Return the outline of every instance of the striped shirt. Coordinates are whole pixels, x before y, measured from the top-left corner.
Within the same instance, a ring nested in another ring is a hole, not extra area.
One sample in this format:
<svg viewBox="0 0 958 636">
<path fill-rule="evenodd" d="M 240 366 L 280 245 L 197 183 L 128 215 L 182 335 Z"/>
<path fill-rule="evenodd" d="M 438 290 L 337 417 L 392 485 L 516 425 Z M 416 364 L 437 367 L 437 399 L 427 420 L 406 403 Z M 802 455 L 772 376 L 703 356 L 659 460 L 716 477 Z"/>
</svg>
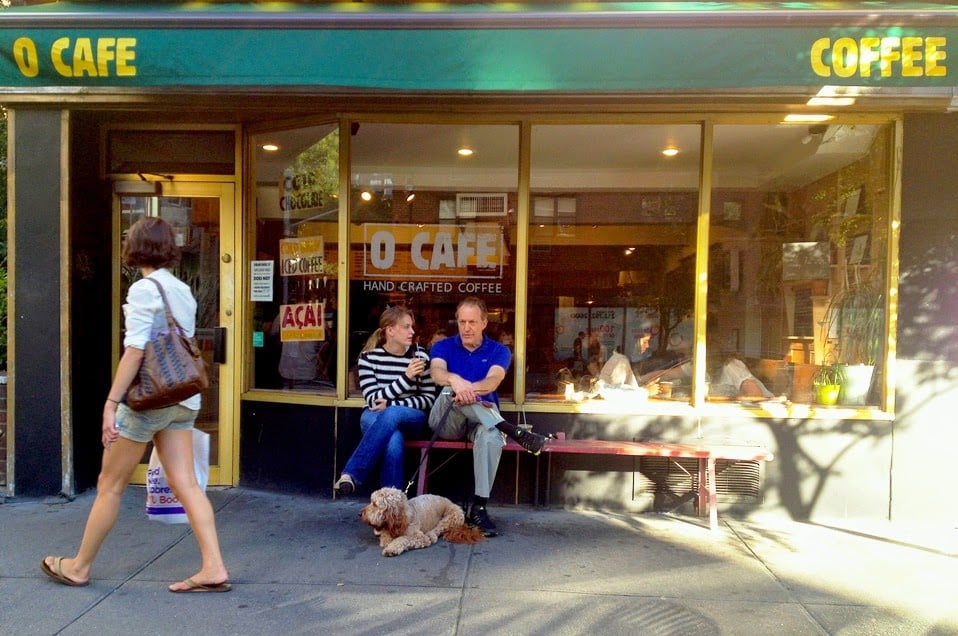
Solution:
<svg viewBox="0 0 958 636">
<path fill-rule="evenodd" d="M 393 355 L 380 346 L 360 354 L 358 362 L 359 386 L 368 407 L 372 407 L 378 399 L 385 399 L 387 405 L 401 405 L 424 410 L 430 409 L 436 399 L 436 387 L 430 375 L 428 357 L 422 352 L 426 362 L 426 369 L 422 375 L 411 381 L 405 374 L 411 357 Z"/>
</svg>

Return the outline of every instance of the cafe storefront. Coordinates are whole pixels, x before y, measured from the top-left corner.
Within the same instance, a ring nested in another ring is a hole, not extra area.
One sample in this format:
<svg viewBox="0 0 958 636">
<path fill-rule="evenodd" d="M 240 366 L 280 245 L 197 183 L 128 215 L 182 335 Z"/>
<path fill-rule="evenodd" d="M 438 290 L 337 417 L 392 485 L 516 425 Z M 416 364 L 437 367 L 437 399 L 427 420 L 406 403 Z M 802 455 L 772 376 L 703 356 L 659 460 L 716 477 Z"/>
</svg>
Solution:
<svg viewBox="0 0 958 636">
<path fill-rule="evenodd" d="M 0 11 L 0 99 L 9 113 L 10 335 L 7 493 L 15 497 L 92 488 L 99 466 L 99 415 L 120 346 L 120 305 L 132 279 L 117 257 L 124 230 L 143 215 L 159 215 L 174 225 L 184 256 L 177 273 L 191 284 L 199 302 L 199 333 L 213 376 L 197 425 L 212 434 L 210 483 L 327 494 L 358 438 L 362 402 L 355 375 L 357 356 L 385 307 L 399 302 L 414 309 L 419 347 L 455 333 L 454 308 L 463 296 L 480 295 L 490 307 L 488 335 L 511 347 L 515 361 L 500 391 L 506 416 L 570 438 L 763 444 L 777 456 L 769 465 L 729 465 L 718 483 L 722 505 L 781 510 L 795 517 L 950 518 L 923 485 L 945 475 L 945 450 L 957 437 L 937 416 L 951 408 L 953 276 L 956 120 L 950 49 L 958 37 L 958 9 L 937 5 L 920 14 L 901 6 L 783 11 L 710 8 L 685 2 L 664 13 L 644 3 L 548 6 L 242 4 L 172 5 L 53 3 Z M 650 509 L 691 484 L 680 462 L 598 457 L 537 463 L 532 457 L 504 457 L 493 499 Z M 721 388 L 722 366 L 742 362 L 769 391 L 755 399 Z M 629 390 L 598 381 L 611 357 L 642 381 Z M 686 361 L 666 393 L 645 390 L 643 380 Z M 452 462 L 445 483 L 460 479 Z"/>
</svg>

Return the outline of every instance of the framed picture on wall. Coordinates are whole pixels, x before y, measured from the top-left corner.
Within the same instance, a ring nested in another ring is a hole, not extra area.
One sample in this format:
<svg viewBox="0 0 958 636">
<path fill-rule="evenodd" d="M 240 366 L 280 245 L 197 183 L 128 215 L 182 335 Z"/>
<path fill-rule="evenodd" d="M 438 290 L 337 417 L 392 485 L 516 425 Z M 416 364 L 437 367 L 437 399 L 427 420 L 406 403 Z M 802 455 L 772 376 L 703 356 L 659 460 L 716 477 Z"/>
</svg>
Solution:
<svg viewBox="0 0 958 636">
<path fill-rule="evenodd" d="M 861 187 L 849 192 L 845 201 L 845 205 L 843 213 L 845 217 L 853 216 L 859 213 L 858 212 L 861 195 Z"/>
<path fill-rule="evenodd" d="M 867 264 L 869 261 L 869 246 L 870 234 L 862 234 L 853 238 L 850 244 L 848 262 L 856 265 Z"/>
<path fill-rule="evenodd" d="M 828 242 L 793 242 L 783 244 L 782 249 L 783 264 L 782 271 L 782 279 L 788 281 L 813 280 L 828 279 L 830 275 L 830 247 Z"/>
</svg>

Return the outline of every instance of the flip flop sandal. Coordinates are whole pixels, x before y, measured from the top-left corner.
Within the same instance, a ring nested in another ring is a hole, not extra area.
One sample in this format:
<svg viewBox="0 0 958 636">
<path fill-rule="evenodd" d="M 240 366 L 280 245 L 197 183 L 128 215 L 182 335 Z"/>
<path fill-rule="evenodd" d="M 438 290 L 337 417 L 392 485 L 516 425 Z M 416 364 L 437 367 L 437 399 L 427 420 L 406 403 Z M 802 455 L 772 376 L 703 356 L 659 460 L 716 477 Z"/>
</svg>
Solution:
<svg viewBox="0 0 958 636">
<path fill-rule="evenodd" d="M 226 581 L 216 584 L 202 584 L 195 582 L 192 578 L 188 578 L 181 582 L 188 586 L 186 589 L 170 589 L 169 591 L 173 593 L 196 593 L 205 592 L 218 593 L 231 591 L 232 587 L 230 583 Z"/>
<path fill-rule="evenodd" d="M 62 560 L 66 557 L 59 556 L 54 558 L 54 564 L 52 568 L 48 566 L 44 558 L 41 562 L 41 570 L 50 578 L 54 581 L 63 585 L 74 587 L 83 587 L 88 585 L 90 581 L 76 581 L 66 576 L 62 571 Z"/>
</svg>

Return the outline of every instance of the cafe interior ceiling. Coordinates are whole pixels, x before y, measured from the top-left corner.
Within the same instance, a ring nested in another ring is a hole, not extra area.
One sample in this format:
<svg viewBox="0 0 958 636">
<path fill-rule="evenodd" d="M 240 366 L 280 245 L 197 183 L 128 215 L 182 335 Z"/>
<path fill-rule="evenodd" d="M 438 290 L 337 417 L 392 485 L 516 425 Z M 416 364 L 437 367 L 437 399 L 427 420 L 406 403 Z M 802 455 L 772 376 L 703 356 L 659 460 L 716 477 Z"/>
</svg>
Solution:
<svg viewBox="0 0 958 636">
<path fill-rule="evenodd" d="M 599 125 L 589 126 L 538 126 L 533 128 L 533 191 L 581 191 L 581 173 L 587 165 L 591 190 L 628 191 L 654 189 L 694 190 L 698 186 L 700 128 L 696 125 Z M 362 123 L 352 138 L 352 153 L 359 160 L 350 167 L 354 187 L 380 186 L 387 180 L 396 191 L 451 190 L 461 185 L 465 191 L 515 191 L 517 184 L 518 129 L 507 126 L 494 126 L 501 134 L 488 135 L 488 127 L 463 125 L 395 125 Z M 865 155 L 879 126 L 868 124 L 806 124 L 732 125 L 714 127 L 714 188 L 750 189 L 764 192 L 787 191 L 801 187 Z M 297 155 L 334 129 L 330 125 L 257 134 L 257 182 L 267 186 L 280 183 L 285 169 L 292 165 Z M 465 160 L 455 154 L 467 139 L 476 152 Z M 679 150 L 677 156 L 665 157 L 661 151 L 669 145 Z M 260 147 L 269 141 L 280 148 L 268 153 Z"/>
</svg>

